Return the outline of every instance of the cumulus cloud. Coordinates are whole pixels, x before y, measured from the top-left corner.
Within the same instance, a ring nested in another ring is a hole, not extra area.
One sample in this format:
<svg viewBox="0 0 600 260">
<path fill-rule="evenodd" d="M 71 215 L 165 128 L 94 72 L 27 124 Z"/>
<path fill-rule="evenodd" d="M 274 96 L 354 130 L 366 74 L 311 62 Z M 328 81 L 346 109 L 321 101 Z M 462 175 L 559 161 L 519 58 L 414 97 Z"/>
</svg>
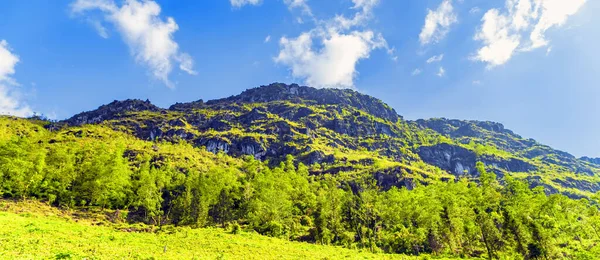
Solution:
<svg viewBox="0 0 600 260">
<path fill-rule="evenodd" d="M 428 10 L 428 13 L 425 19 L 425 23 L 423 27 L 419 36 L 420 41 L 422 45 L 433 43 L 437 43 L 445 37 L 449 31 L 450 26 L 458 21 L 457 16 L 454 11 L 451 0 L 444 0 L 438 7 L 435 11 L 433 10 Z"/>
<path fill-rule="evenodd" d="M 476 53 L 472 59 L 487 63 L 489 68 L 504 64 L 510 60 L 514 54 L 520 51 L 525 52 L 550 45 L 545 36 L 545 32 L 552 27 L 560 27 L 567 21 L 568 17 L 577 13 L 586 2 L 588 0 L 507 0 L 505 5 L 505 10 L 493 9 L 487 11 L 482 20 L 482 24 L 475 35 L 474 39 L 483 43 L 483 45 Z"/>
<path fill-rule="evenodd" d="M 294 39 L 290 39 L 283 37 L 280 42 L 282 48 L 279 54 L 275 59 L 276 62 L 287 65 L 291 68 L 292 75 L 297 78 L 304 78 L 308 85 L 319 87 L 339 87 L 346 88 L 354 86 L 353 80 L 357 73 L 356 68 L 357 63 L 362 59 L 368 58 L 371 51 L 377 48 L 383 47 L 385 43 L 383 39 L 380 35 L 376 35 L 371 31 L 354 31 L 347 34 L 333 32 L 323 36 L 317 36 L 322 43 L 322 48 L 316 51 L 313 49 L 314 33 L 310 32 L 305 33 Z"/>
<path fill-rule="evenodd" d="M 261 4 L 262 1 L 260 0 L 230 0 L 231 5 L 238 8 L 242 7 L 245 5 L 257 5 Z"/>
<path fill-rule="evenodd" d="M 271 41 L 271 35 L 269 35 L 267 36 L 266 37 L 264 40 L 264 43 L 267 43 Z"/>
<path fill-rule="evenodd" d="M 173 64 L 178 64 L 180 69 L 190 74 L 195 75 L 196 73 L 193 69 L 194 62 L 190 55 L 179 51 L 179 45 L 175 41 L 173 35 L 178 29 L 178 25 L 173 18 L 169 17 L 165 20 L 160 17 L 161 9 L 157 2 L 151 1 L 125 0 L 120 6 L 113 0 L 77 0 L 71 4 L 71 11 L 75 14 L 82 14 L 96 10 L 104 14 L 104 21 L 113 24 L 129 47 L 137 62 L 144 64 L 148 67 L 153 77 L 163 82 L 169 87 L 175 86 L 169 79 L 169 74 L 172 72 Z M 108 37 L 106 30 L 99 20 L 95 26 L 101 37 Z"/>
<path fill-rule="evenodd" d="M 17 88 L 19 85 L 11 76 L 15 74 L 15 66 L 20 60 L 18 56 L 12 52 L 8 44 L 4 39 L 0 43 L 0 114 L 10 115 L 24 117 L 34 114 L 31 108 L 21 100 L 21 96 Z"/>
<path fill-rule="evenodd" d="M 440 67 L 438 73 L 436 75 L 440 77 L 441 77 L 445 76 L 446 72 L 444 68 L 442 67 Z"/>
<path fill-rule="evenodd" d="M 393 55 L 393 49 L 389 48 L 383 36 L 367 29 L 359 29 L 355 27 L 364 27 L 371 16 L 373 8 L 378 4 L 378 0 L 354 0 L 352 9 L 357 11 L 349 18 L 338 14 L 332 20 L 316 21 L 316 28 L 301 34 L 295 38 L 281 37 L 280 42 L 280 53 L 274 58 L 275 62 L 289 67 L 293 77 L 303 79 L 309 85 L 317 87 L 353 88 L 354 80 L 358 73 L 356 67 L 360 60 L 367 59 L 373 50 L 382 48 L 387 49 L 389 54 Z"/>
<path fill-rule="evenodd" d="M 290 10 L 301 9 L 304 16 L 308 16 L 315 25 L 313 29 L 303 32 L 298 37 L 281 37 L 279 41 L 280 50 L 274 61 L 289 68 L 293 77 L 304 80 L 309 85 L 317 87 L 354 88 L 354 79 L 358 74 L 356 67 L 360 60 L 367 59 L 373 50 L 382 48 L 386 50 L 393 60 L 397 60 L 394 49 L 389 47 L 382 35 L 364 28 L 372 16 L 373 9 L 379 4 L 379 0 L 352 0 L 351 10 L 355 10 L 351 16 L 339 15 L 327 20 L 318 20 L 313 14 L 307 0 L 282 0 Z M 233 7 L 241 7 L 245 5 L 257 5 L 262 2 L 258 0 L 229 0 Z M 297 17 L 298 23 L 304 23 L 303 17 Z M 264 41 L 268 43 L 271 39 L 269 35 Z"/>
<path fill-rule="evenodd" d="M 428 63 L 432 63 L 441 62 L 443 59 L 444 58 L 444 54 L 439 54 L 441 55 L 436 55 L 429 58 L 426 62 Z"/>
<path fill-rule="evenodd" d="M 474 38 L 483 42 L 485 46 L 479 49 L 474 59 L 488 63 L 489 68 L 506 63 L 513 55 L 520 43 L 520 35 L 512 32 L 511 27 L 511 21 L 509 17 L 499 14 L 499 10 L 493 9 L 484 14 L 483 20 L 483 24 Z"/>
</svg>

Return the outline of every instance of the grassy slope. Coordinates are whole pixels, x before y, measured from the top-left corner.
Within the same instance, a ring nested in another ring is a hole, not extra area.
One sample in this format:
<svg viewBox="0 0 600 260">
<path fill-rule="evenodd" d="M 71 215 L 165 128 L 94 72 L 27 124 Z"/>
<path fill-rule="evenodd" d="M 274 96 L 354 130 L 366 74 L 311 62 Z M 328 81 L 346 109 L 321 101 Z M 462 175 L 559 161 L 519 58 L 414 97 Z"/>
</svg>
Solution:
<svg viewBox="0 0 600 260">
<path fill-rule="evenodd" d="M 166 231 L 153 233 L 119 231 L 127 228 L 89 218 L 79 218 L 69 213 L 50 208 L 41 203 L 27 202 L 14 203 L 5 201 L 0 203 L 0 259 L 139 259 L 416 259 L 418 258 L 398 255 L 375 254 L 336 247 L 286 241 L 245 232 L 235 235 L 220 229 L 170 228 Z"/>
</svg>

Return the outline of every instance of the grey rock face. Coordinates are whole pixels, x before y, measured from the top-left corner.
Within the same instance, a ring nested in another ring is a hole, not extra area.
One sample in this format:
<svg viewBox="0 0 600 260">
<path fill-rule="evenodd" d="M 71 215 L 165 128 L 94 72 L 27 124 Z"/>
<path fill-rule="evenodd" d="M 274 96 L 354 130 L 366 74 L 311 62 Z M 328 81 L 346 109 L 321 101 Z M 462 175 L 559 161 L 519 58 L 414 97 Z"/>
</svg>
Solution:
<svg viewBox="0 0 600 260">
<path fill-rule="evenodd" d="M 484 140 L 502 150 L 530 159 L 538 159 L 546 163 L 562 166 L 566 170 L 580 174 L 593 175 L 593 170 L 584 162 L 590 162 L 583 158 L 579 159 L 568 153 L 554 149 L 548 146 L 540 144 L 532 139 L 526 139 L 505 128 L 502 124 L 493 122 L 480 121 L 453 120 L 442 118 L 437 119 L 419 120 L 415 121 L 416 125 L 422 128 L 428 128 L 436 132 L 454 139 L 458 140 L 462 143 L 467 143 L 474 141 Z M 530 168 L 513 162 L 504 166 L 512 169 L 516 168 L 521 170 Z"/>
<path fill-rule="evenodd" d="M 568 176 L 565 180 L 557 179 L 552 180 L 556 183 L 560 184 L 561 186 L 569 188 L 573 188 L 594 193 L 600 191 L 600 184 L 582 180 L 576 180 Z"/>
<path fill-rule="evenodd" d="M 76 115 L 69 119 L 64 122 L 72 126 L 78 126 L 86 124 L 96 124 L 106 120 L 117 118 L 126 112 L 133 112 L 148 111 L 157 112 L 163 110 L 151 104 L 147 99 L 146 101 L 129 99 L 124 101 L 114 101 L 110 104 L 104 105 L 95 110 L 81 113 Z"/>
<path fill-rule="evenodd" d="M 318 163 L 334 163 L 335 159 L 335 157 L 331 155 L 325 155 L 323 152 L 319 151 L 314 151 L 310 153 L 304 158 L 302 158 L 303 161 L 309 165 L 315 164 Z"/>
<path fill-rule="evenodd" d="M 418 153 L 422 160 L 428 163 L 436 166 L 455 175 L 461 176 L 462 175 L 476 175 L 475 165 L 477 161 L 477 157 L 475 153 L 467 149 L 457 146 L 446 144 L 441 144 L 433 146 L 419 148 Z"/>
<path fill-rule="evenodd" d="M 204 143 L 203 146 L 205 146 L 207 150 L 208 151 L 214 153 L 223 152 L 227 154 L 228 152 L 229 154 L 230 144 L 227 142 L 222 140 L 216 139 L 212 139 L 210 140 L 202 140 L 200 144 Z"/>
<path fill-rule="evenodd" d="M 456 176 L 468 175 L 473 176 L 478 176 L 478 173 L 475 167 L 477 161 L 481 161 L 487 165 L 502 170 L 513 172 L 528 172 L 536 169 L 534 166 L 524 161 L 514 158 L 506 159 L 489 156 L 478 157 L 473 151 L 458 146 L 447 144 L 438 144 L 440 145 L 421 147 L 419 148 L 418 153 L 422 160 L 428 163 L 436 166 Z"/>
<path fill-rule="evenodd" d="M 593 158 L 587 157 L 584 157 L 580 158 L 580 160 L 594 164 L 600 166 L 600 158 Z"/>
</svg>

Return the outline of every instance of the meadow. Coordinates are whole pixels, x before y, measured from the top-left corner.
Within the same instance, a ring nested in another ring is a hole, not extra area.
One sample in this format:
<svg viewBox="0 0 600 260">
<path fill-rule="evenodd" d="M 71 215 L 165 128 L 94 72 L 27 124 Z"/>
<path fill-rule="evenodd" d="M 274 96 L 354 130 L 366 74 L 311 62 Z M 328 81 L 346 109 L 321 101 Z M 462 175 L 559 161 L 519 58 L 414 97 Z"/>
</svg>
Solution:
<svg viewBox="0 0 600 260">
<path fill-rule="evenodd" d="M 223 228 L 206 228 L 194 229 L 187 227 L 176 227 L 168 226 L 161 229 L 143 225 L 131 225 L 108 222 L 110 213 L 100 211 L 86 212 L 71 211 L 52 208 L 42 203 L 32 201 L 16 202 L 3 200 L 0 204 L 0 259 L 7 259 L 421 259 L 400 255 L 378 254 L 356 250 L 297 242 L 292 242 L 243 231 L 237 234 Z"/>
</svg>

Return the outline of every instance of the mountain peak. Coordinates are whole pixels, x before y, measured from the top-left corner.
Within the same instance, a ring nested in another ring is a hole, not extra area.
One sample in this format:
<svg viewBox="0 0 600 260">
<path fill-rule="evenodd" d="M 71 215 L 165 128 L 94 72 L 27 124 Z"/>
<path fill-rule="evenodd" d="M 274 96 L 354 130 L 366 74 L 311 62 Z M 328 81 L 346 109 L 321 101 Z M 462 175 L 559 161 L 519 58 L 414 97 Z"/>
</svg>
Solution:
<svg viewBox="0 0 600 260">
<path fill-rule="evenodd" d="M 478 127 L 485 130 L 498 133 L 512 135 L 516 137 L 522 138 L 510 130 L 505 128 L 503 124 L 497 122 L 487 121 L 468 120 L 464 120 L 441 118 L 433 118 L 429 119 L 420 119 L 416 120 L 417 124 L 425 127 L 430 128 L 436 131 L 444 134 L 448 134 L 459 129 L 463 129 L 471 127 Z"/>
<path fill-rule="evenodd" d="M 336 89 L 324 88 L 320 89 L 296 84 L 272 83 L 274 84 L 265 85 L 247 90 L 238 95 L 222 99 L 212 100 L 205 103 L 211 105 L 234 102 L 237 103 L 263 103 L 277 101 L 304 102 L 312 102 L 319 105 L 344 105 L 351 106 L 364 111 L 378 117 L 394 122 L 401 118 L 393 108 L 376 98 L 348 89 Z"/>
<path fill-rule="evenodd" d="M 118 101 L 116 100 L 108 104 L 100 106 L 98 109 L 90 111 L 80 113 L 65 121 L 70 125 L 75 125 L 92 124 L 100 122 L 116 116 L 122 113 L 127 112 L 152 111 L 155 112 L 162 110 L 162 109 L 154 105 L 148 100 L 143 101 L 139 99 L 126 99 L 128 100 Z"/>
<path fill-rule="evenodd" d="M 584 156 L 585 157 L 581 157 L 580 160 L 588 162 L 593 164 L 600 165 L 600 158 L 596 158 Z"/>
</svg>

